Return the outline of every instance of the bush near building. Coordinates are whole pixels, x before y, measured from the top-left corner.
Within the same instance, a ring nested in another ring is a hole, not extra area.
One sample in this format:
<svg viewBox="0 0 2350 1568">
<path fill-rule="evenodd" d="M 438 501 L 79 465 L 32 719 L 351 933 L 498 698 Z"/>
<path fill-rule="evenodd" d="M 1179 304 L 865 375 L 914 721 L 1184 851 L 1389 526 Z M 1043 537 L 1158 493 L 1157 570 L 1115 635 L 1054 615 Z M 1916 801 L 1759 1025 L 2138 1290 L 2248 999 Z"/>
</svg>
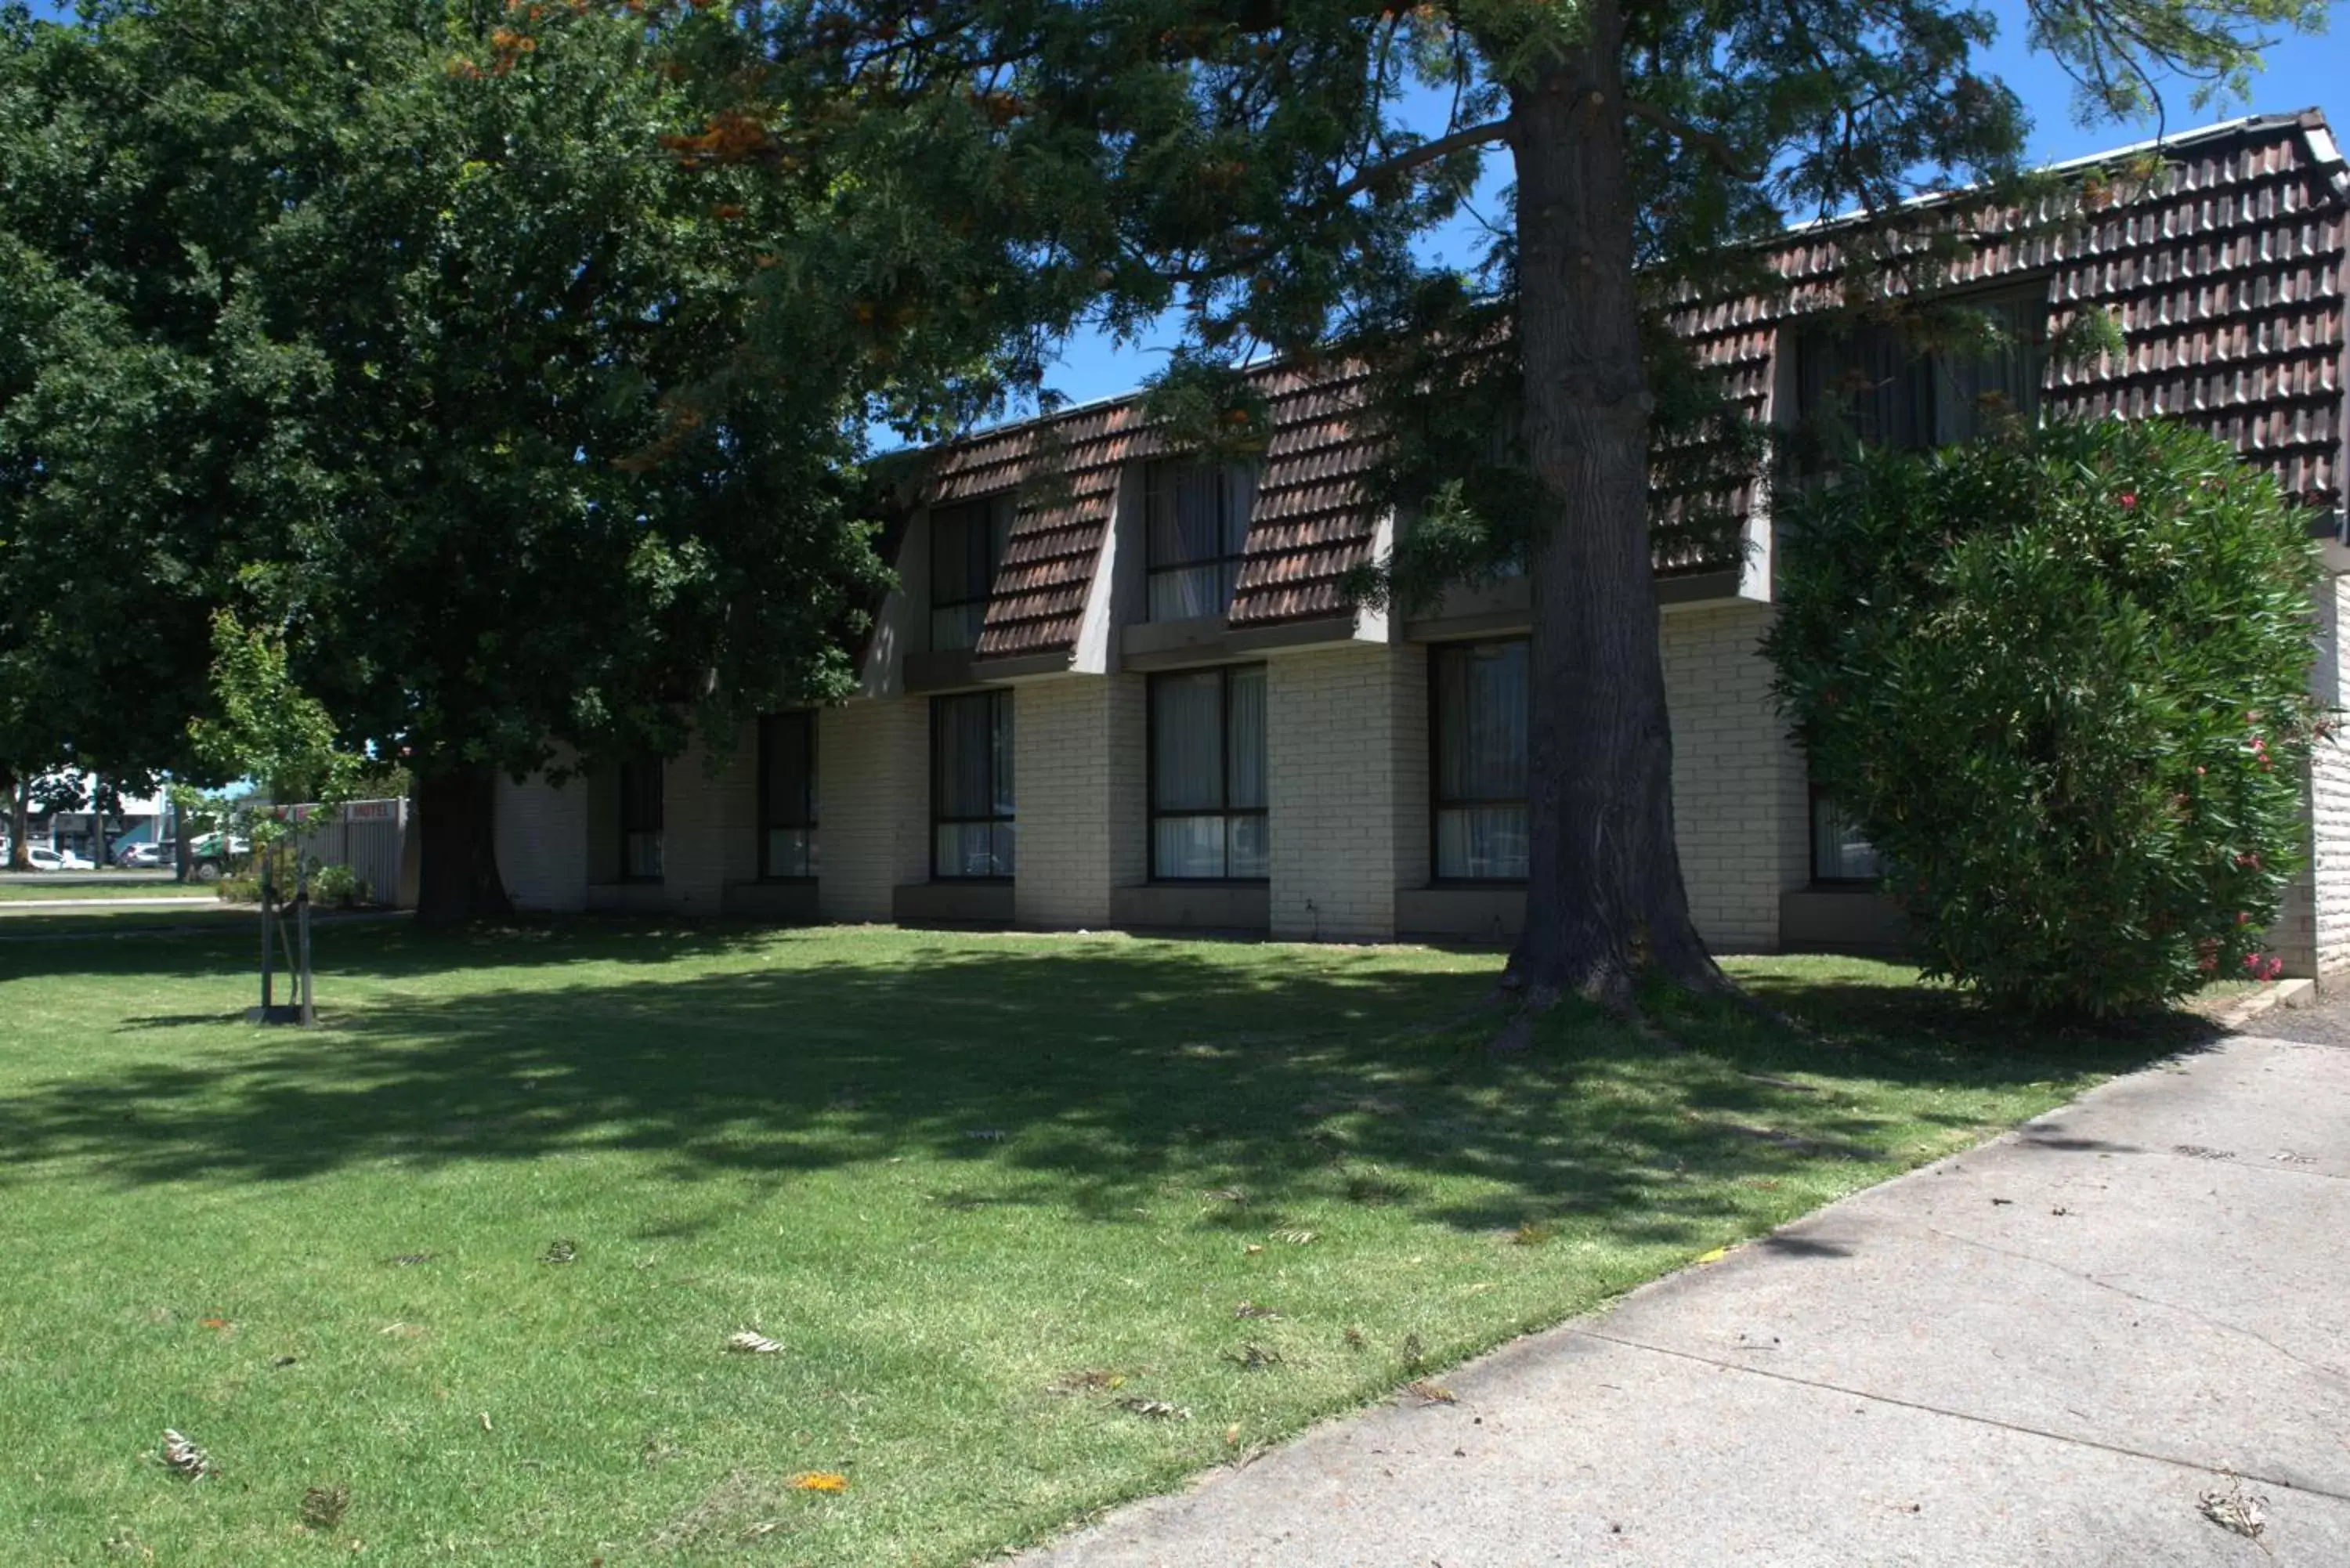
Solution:
<svg viewBox="0 0 2350 1568">
<path fill-rule="evenodd" d="M 2070 423 L 1926 456 L 1875 452 L 1781 504 L 1781 616 L 1767 642 L 1780 698 L 1811 758 L 1812 776 L 1877 846 L 1927 971 L 2033 1011 L 2109 1014 L 2153 1006 L 2218 979 L 2272 974 L 2262 937 L 2302 857 L 2301 784 L 2309 746 L 2331 727 L 2308 695 L 2316 561 L 2303 515 L 2219 439 L 2164 421 Z"/>
</svg>

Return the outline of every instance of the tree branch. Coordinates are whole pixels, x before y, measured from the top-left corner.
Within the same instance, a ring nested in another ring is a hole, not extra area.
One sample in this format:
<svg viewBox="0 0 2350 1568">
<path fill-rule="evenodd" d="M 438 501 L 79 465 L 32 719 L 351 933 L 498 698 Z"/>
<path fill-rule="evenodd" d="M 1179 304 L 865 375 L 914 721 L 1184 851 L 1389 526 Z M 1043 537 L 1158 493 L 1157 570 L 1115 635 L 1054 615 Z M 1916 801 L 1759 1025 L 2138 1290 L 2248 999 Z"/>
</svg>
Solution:
<svg viewBox="0 0 2350 1568">
<path fill-rule="evenodd" d="M 1627 115 L 1656 126 L 1679 141 L 1706 153 L 1726 175 L 1742 182 L 1753 182 L 1762 180 L 1762 173 L 1748 168 L 1725 139 L 1691 124 L 1657 106 L 1627 98 L 1624 107 Z"/>
<path fill-rule="evenodd" d="M 1382 181 L 1465 149 L 1490 142 L 1509 140 L 1516 126 L 1513 119 L 1504 119 L 1459 130 L 1411 148 L 1358 171 L 1337 188 L 1331 200 L 1341 203 Z"/>
</svg>

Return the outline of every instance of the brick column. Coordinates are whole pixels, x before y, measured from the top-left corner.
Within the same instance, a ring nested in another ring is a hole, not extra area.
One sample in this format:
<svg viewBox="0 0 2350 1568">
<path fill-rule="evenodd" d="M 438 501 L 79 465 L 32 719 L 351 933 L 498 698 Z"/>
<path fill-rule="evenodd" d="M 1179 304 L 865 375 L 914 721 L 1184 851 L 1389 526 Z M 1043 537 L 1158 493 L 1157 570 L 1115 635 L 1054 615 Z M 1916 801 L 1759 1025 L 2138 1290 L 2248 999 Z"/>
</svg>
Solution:
<svg viewBox="0 0 2350 1568">
<path fill-rule="evenodd" d="M 1272 657 L 1268 664 L 1267 701 L 1272 934 L 1292 940 L 1387 940 L 1395 935 L 1396 890 L 1427 879 L 1426 651 L 1418 646 L 1365 643 Z"/>
<path fill-rule="evenodd" d="M 1070 675 L 1022 684 L 1014 697 L 1014 785 L 1018 841 L 1014 898 L 1015 919 L 1021 925 L 1051 928 L 1102 927 L 1109 924 L 1112 887 L 1142 880 L 1146 853 L 1144 813 L 1145 724 L 1143 677 Z"/>
<path fill-rule="evenodd" d="M 886 921 L 891 918 L 891 890 L 899 884 L 927 879 L 929 862 L 928 704 L 920 697 L 859 701 L 819 712 L 817 727 L 818 826 L 818 901 L 824 919 L 837 921 Z"/>
</svg>

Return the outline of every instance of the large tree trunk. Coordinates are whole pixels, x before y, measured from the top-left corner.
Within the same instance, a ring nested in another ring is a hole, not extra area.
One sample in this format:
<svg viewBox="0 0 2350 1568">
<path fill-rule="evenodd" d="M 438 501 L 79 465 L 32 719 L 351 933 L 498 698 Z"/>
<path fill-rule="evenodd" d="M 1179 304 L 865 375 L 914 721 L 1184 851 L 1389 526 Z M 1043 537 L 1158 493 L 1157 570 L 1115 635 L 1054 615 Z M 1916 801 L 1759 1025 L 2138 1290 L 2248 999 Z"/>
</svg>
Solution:
<svg viewBox="0 0 2350 1568">
<path fill-rule="evenodd" d="M 32 778 L 28 773 L 16 776 L 10 800 L 8 869 L 28 872 L 32 867 L 27 839 L 30 823 L 30 792 Z"/>
<path fill-rule="evenodd" d="M 1645 966 L 1698 991 L 1728 989 L 1690 918 L 1672 823 L 1671 756 L 1648 518 L 1648 393 L 1640 347 L 1634 263 L 1634 198 L 1628 175 L 1619 57 L 1622 22 L 1616 0 L 1600 0 L 1585 11 L 1593 30 L 1589 44 L 1559 58 L 1516 95 L 1520 335 L 1527 387 L 1525 442 L 1549 510 L 1532 545 L 1530 780 L 1531 851 L 1526 922 L 1508 973 L 1535 999 L 1572 992 L 1623 1007 Z"/>
<path fill-rule="evenodd" d="M 500 877 L 494 849 L 495 771 L 486 767 L 460 765 L 429 773 L 419 770 L 416 782 L 416 829 L 420 835 L 417 919 L 420 924 L 444 928 L 512 914 L 512 905 Z"/>
</svg>

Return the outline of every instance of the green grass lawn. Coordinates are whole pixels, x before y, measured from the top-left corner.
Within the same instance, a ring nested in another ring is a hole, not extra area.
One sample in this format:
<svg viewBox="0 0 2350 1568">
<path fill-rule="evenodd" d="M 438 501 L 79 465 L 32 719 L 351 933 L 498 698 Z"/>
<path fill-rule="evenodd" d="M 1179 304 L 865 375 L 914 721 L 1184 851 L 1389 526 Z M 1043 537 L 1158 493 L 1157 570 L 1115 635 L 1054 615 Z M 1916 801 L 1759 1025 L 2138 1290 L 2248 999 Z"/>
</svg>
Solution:
<svg viewBox="0 0 2350 1568">
<path fill-rule="evenodd" d="M 89 873 L 50 873 L 0 877 L 0 903 L 134 898 L 182 898 L 208 900 L 215 897 L 209 887 L 182 884 L 169 879 L 131 878 L 120 873 L 93 872 Z"/>
<path fill-rule="evenodd" d="M 248 933 L 0 944 L 0 1563 L 314 1563 L 361 1542 L 370 1562 L 964 1563 L 1251 1449 L 2031 1115 L 2184 1037 L 2058 1040 L 1991 1023 L 1892 967 L 1814 959 L 1741 963 L 1749 985 L 1817 1031 L 1799 1040 L 1726 1012 L 1679 1011 L 1647 1033 L 1564 1006 L 1523 1053 L 1493 1054 L 1490 953 L 579 923 L 434 941 L 384 924 L 322 930 L 319 1032 L 248 1029 Z M 210 1450 L 215 1479 L 178 1480 L 152 1457 L 167 1426 Z M 348 1511 L 328 1529 L 303 1521 L 306 1489 L 348 1489 Z M 723 1349 L 744 1328 L 782 1343 L 772 1355 Z M 809 1471 L 847 1477 L 837 1493 L 794 1487 Z"/>
</svg>

